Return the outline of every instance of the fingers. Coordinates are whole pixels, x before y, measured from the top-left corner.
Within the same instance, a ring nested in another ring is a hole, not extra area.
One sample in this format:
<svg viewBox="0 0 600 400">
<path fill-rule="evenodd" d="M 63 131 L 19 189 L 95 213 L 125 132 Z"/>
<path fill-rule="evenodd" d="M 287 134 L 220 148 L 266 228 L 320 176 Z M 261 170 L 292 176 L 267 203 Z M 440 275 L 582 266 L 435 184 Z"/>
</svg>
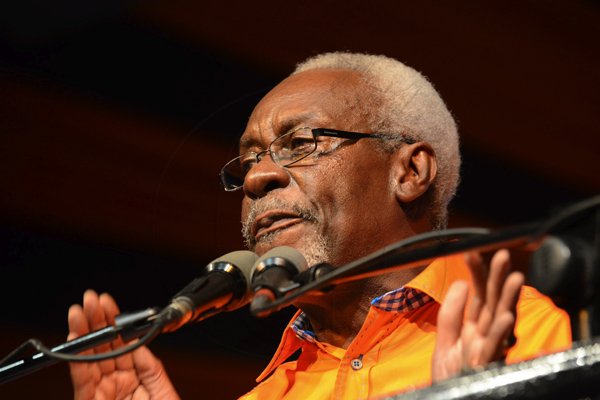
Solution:
<svg viewBox="0 0 600 400">
<path fill-rule="evenodd" d="M 508 274 L 510 270 L 510 256 L 507 250 L 502 249 L 495 253 L 491 261 L 489 274 L 486 285 L 486 290 L 485 303 L 482 314 L 478 323 L 478 329 L 482 334 L 486 334 L 490 328 L 496 317 L 496 312 L 499 299 L 501 294 Z"/>
<path fill-rule="evenodd" d="M 99 306 L 102 311 L 106 321 L 106 325 L 115 325 L 115 317 L 120 313 L 117 305 L 115 301 L 112 296 L 107 293 L 102 293 L 98 298 Z M 121 347 L 123 343 L 120 339 L 118 339 L 110 343 L 111 348 L 116 348 Z"/>
<path fill-rule="evenodd" d="M 468 294 L 468 284 L 463 281 L 457 281 L 452 284 L 449 289 L 439 311 L 437 323 L 438 327 L 438 333 L 436 347 L 441 351 L 446 348 L 454 346 L 459 339 L 461 335 L 463 316 Z"/>
<path fill-rule="evenodd" d="M 162 373 L 161 365 L 145 347 L 132 354 L 130 353 L 117 358 L 93 363 L 69 363 L 75 398 L 115 398 L 115 390 L 123 390 L 128 393 L 139 386 L 138 373 L 139 366 L 134 365 L 134 358 L 137 352 L 142 355 L 137 355 L 140 365 L 150 372 Z M 112 297 L 106 293 L 99 295 L 94 290 L 89 290 L 84 293 L 83 300 L 83 307 L 79 305 L 70 306 L 68 319 L 70 332 L 69 339 L 74 338 L 105 327 L 109 325 L 114 325 L 115 318 L 119 313 L 118 306 Z M 122 340 L 118 339 L 109 344 L 101 345 L 85 353 L 91 354 L 100 354 L 123 346 Z M 156 381 L 155 376 L 153 379 L 149 379 L 150 383 Z M 153 359 L 157 366 L 152 364 Z M 119 373 L 115 374 L 116 369 Z"/>
<path fill-rule="evenodd" d="M 497 305 L 494 320 L 488 334 L 484 351 L 484 360 L 488 362 L 502 358 L 508 349 L 506 340 L 513 334 L 517 315 L 516 309 L 521 289 L 524 283 L 524 275 L 519 272 L 511 272 L 506 279 L 502 289 L 502 293 Z"/>
<path fill-rule="evenodd" d="M 109 325 L 113 325 L 115 321 L 115 316 L 119 314 L 118 306 L 112 297 L 105 293 L 99 296 L 94 290 L 88 290 L 84 293 L 83 300 L 83 308 L 77 304 L 70 307 L 68 316 L 70 333 L 68 339 L 72 339 L 103 328 Z M 114 360 L 99 361 L 98 365 L 101 373 L 108 374 L 112 372 L 116 369 L 129 369 L 133 367 L 132 357 L 127 355 Z M 118 339 L 108 344 L 103 344 L 81 354 L 100 354 L 123 346 L 122 340 Z M 76 364 L 72 365 L 77 368 Z"/>
<path fill-rule="evenodd" d="M 83 310 L 81 306 L 77 304 L 70 306 L 68 313 L 68 323 L 69 331 L 68 340 L 71 340 L 75 338 L 89 333 L 89 326 Z"/>
<path fill-rule="evenodd" d="M 499 300 L 505 284 L 506 279 L 511 267 L 509 252 L 504 249 L 499 251 L 493 256 L 488 273 L 486 265 L 479 254 L 475 252 L 470 252 L 465 255 L 465 259 L 469 267 L 472 277 L 474 288 L 474 294 L 468 311 L 466 316 L 468 320 L 477 324 L 477 328 L 480 333 L 485 334 L 490 328 L 494 318 Z"/>
<path fill-rule="evenodd" d="M 475 252 L 465 253 L 465 260 L 469 268 L 471 274 L 473 285 L 474 293 L 466 315 L 466 320 L 473 322 L 477 321 L 478 319 L 486 297 L 485 291 L 487 278 L 487 269 L 479 253 Z"/>
<path fill-rule="evenodd" d="M 509 253 L 505 248 L 495 253 L 491 261 L 490 272 L 487 282 L 486 293 L 486 304 L 491 310 L 495 311 L 495 309 L 503 289 L 506 278 L 511 267 Z"/>
<path fill-rule="evenodd" d="M 506 340 L 514 331 L 516 319 L 516 308 L 519 296 L 524 280 L 523 274 L 519 272 L 513 272 L 508 275 L 502 288 L 502 292 L 496 308 L 494 320 L 488 332 L 482 355 L 482 361 L 479 365 L 502 358 L 506 349 Z"/>
<path fill-rule="evenodd" d="M 93 303 L 94 301 L 94 295 L 97 299 L 96 293 L 92 290 L 89 290 L 84 293 L 84 308 L 78 304 L 73 305 L 69 308 L 68 315 L 69 332 L 68 339 L 69 340 L 85 335 L 94 330 L 90 323 L 91 322 L 88 317 L 89 307 L 94 307 Z M 93 350 L 88 350 L 86 351 L 79 354 L 93 354 Z M 85 310 L 87 306 L 88 310 Z"/>
<path fill-rule="evenodd" d="M 119 309 L 115 301 L 112 296 L 107 293 L 102 293 L 99 298 L 99 302 L 101 307 L 104 311 L 108 324 L 114 325 L 115 321 L 115 316 L 120 313 Z M 134 365 L 133 358 L 131 355 L 125 355 L 115 359 L 116 368 L 119 370 L 123 370 L 132 369 Z M 116 349 L 124 345 L 124 344 L 120 338 L 117 339 L 110 343 L 110 349 Z"/>
<path fill-rule="evenodd" d="M 99 303 L 101 307 L 104 311 L 108 324 L 114 324 L 116 315 L 120 313 L 119 309 L 114 299 L 110 294 L 106 293 L 102 293 L 99 297 Z"/>
<path fill-rule="evenodd" d="M 504 285 L 502 290 L 502 294 L 498 302 L 497 311 L 498 313 L 507 311 L 512 313 L 516 315 L 516 307 L 521 289 L 524 283 L 525 277 L 521 272 L 511 272 L 506 281 Z"/>
<path fill-rule="evenodd" d="M 514 329 L 515 315 L 509 312 L 505 312 L 496 316 L 485 339 L 481 353 L 477 356 L 478 360 L 470 365 L 472 367 L 483 366 L 490 362 L 500 359 L 503 355 L 505 346 L 504 342 L 513 330 Z"/>
<path fill-rule="evenodd" d="M 473 276 L 475 290 L 474 301 L 476 305 L 470 308 L 468 317 L 470 321 L 476 324 L 477 335 L 483 339 L 482 345 L 480 349 L 470 354 L 468 363 L 470 367 L 482 365 L 499 358 L 504 351 L 505 341 L 513 331 L 516 317 L 516 307 L 525 276 L 519 272 L 511 272 L 510 253 L 506 250 L 500 250 L 494 254 L 490 264 L 489 274 L 485 274 L 485 265 L 478 254 L 471 254 L 466 258 Z M 482 278 L 487 275 L 487 279 Z"/>
<path fill-rule="evenodd" d="M 498 345 L 498 353 L 497 358 L 508 350 L 508 348 L 514 346 L 514 331 L 517 313 L 517 305 L 520 293 L 525 279 L 523 274 L 519 272 L 512 272 L 506 280 L 498 306 L 497 311 L 499 315 L 507 314 L 512 316 L 512 324 L 505 329 L 505 333 Z M 507 338 L 512 337 L 511 343 L 509 345 Z"/>
<path fill-rule="evenodd" d="M 76 397 L 83 393 L 87 393 L 91 390 L 92 382 L 97 379 L 98 373 L 93 364 L 83 363 L 69 363 L 74 391 L 75 391 Z M 68 319 L 69 331 L 68 340 L 85 335 L 91 331 L 89 322 L 83 309 L 79 304 L 70 306 L 68 313 Z M 79 354 L 93 354 L 93 350 L 88 350 Z M 91 398 L 91 396 L 85 396 L 81 398 Z"/>
<path fill-rule="evenodd" d="M 106 312 L 100 303 L 100 299 L 97 293 L 92 290 L 88 290 L 84 293 L 83 302 L 83 311 L 87 319 L 91 331 L 95 331 L 103 328 L 109 325 L 109 321 L 111 318 Z M 107 360 L 99 362 L 100 371 L 104 374 L 108 374 L 116 369 L 114 360 Z M 94 348 L 94 353 L 97 354 L 106 352 L 112 349 L 111 345 L 107 343 Z M 114 321 L 114 314 L 111 319 Z"/>
</svg>

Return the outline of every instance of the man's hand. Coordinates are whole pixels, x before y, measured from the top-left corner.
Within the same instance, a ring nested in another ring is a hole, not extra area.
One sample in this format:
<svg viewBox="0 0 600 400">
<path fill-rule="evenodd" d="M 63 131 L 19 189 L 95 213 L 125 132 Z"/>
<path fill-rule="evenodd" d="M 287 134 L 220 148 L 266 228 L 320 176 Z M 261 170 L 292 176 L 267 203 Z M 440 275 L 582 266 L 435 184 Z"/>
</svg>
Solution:
<svg viewBox="0 0 600 400">
<path fill-rule="evenodd" d="M 468 284 L 463 281 L 456 282 L 451 286 L 441 307 L 438 317 L 438 334 L 432 362 L 432 378 L 434 382 L 457 375 L 461 370 L 484 365 L 503 358 L 507 340 L 513 332 L 516 316 L 516 305 L 524 279 L 523 274 L 516 272 L 510 272 L 510 257 L 507 250 L 499 250 L 492 259 L 489 271 L 478 253 L 466 253 L 465 258 L 473 277 L 474 292 L 467 308 Z"/>
<path fill-rule="evenodd" d="M 179 398 L 160 362 L 146 347 L 141 347 L 133 352 L 114 359 L 93 363 L 70 363 L 70 367 L 75 399 L 175 399 Z M 114 318 L 119 312 L 117 305 L 111 296 L 107 294 L 97 295 L 93 290 L 89 290 L 84 293 L 83 308 L 79 305 L 73 305 L 69 310 L 68 319 L 70 332 L 68 339 L 70 340 L 106 326 L 114 324 Z M 120 347 L 124 345 L 121 340 L 116 340 L 111 343 L 96 348 L 83 354 L 91 354 L 109 351 Z"/>
</svg>

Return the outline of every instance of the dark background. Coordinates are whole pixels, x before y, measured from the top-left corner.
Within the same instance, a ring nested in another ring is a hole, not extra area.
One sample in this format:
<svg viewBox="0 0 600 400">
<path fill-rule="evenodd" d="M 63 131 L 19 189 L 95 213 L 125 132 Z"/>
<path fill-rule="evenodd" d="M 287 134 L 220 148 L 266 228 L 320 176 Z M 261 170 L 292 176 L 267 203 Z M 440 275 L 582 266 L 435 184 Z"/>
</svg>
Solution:
<svg viewBox="0 0 600 400">
<path fill-rule="evenodd" d="M 125 311 L 160 305 L 196 275 L 199 267 L 222 254 L 242 247 L 239 231 L 239 195 L 222 193 L 217 180 L 218 169 L 235 154 L 235 143 L 254 104 L 267 90 L 291 72 L 296 62 L 323 51 L 348 50 L 390 55 L 422 71 L 436 85 L 459 122 L 464 157 L 463 180 L 451 212 L 451 225 L 501 227 L 542 218 L 557 207 L 600 192 L 599 168 L 600 6 L 596 1 L 432 2 L 215 2 L 211 5 L 189 0 L 153 1 L 64 0 L 49 2 L 27 0 L 0 5 L 0 358 L 29 337 L 39 337 L 48 345 L 62 342 L 66 335 L 66 311 L 89 288 L 112 293 Z M 162 359 L 184 398 L 233 398 L 247 391 L 267 361 L 292 310 L 264 320 L 254 320 L 242 309 L 158 338 L 151 347 Z M 0 398 L 71 397 L 67 366 L 58 365 L 0 387 Z"/>
</svg>

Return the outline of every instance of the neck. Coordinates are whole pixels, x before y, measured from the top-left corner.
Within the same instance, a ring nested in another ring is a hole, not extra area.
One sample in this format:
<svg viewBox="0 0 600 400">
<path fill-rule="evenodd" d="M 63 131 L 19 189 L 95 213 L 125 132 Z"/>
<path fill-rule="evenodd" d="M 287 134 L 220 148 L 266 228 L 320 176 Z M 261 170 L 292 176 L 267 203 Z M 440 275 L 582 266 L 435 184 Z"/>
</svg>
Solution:
<svg viewBox="0 0 600 400">
<path fill-rule="evenodd" d="M 346 283 L 338 286 L 333 290 L 324 295 L 312 295 L 305 296 L 296 304 L 308 317 L 319 341 L 331 344 L 338 347 L 347 348 L 359 332 L 367 316 L 372 299 L 387 292 L 400 288 L 422 271 L 423 268 L 413 268 L 359 281 Z"/>
</svg>

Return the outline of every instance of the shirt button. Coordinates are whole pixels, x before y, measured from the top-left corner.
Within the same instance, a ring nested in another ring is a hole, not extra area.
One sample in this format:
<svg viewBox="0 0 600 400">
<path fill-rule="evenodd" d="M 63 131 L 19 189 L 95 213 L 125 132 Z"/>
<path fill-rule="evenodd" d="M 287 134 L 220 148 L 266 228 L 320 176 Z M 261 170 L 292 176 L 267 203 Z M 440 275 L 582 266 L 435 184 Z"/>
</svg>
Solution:
<svg viewBox="0 0 600 400">
<path fill-rule="evenodd" d="M 351 362 L 350 363 L 353 370 L 360 370 L 363 366 L 362 360 L 358 358 L 351 360 Z"/>
</svg>

